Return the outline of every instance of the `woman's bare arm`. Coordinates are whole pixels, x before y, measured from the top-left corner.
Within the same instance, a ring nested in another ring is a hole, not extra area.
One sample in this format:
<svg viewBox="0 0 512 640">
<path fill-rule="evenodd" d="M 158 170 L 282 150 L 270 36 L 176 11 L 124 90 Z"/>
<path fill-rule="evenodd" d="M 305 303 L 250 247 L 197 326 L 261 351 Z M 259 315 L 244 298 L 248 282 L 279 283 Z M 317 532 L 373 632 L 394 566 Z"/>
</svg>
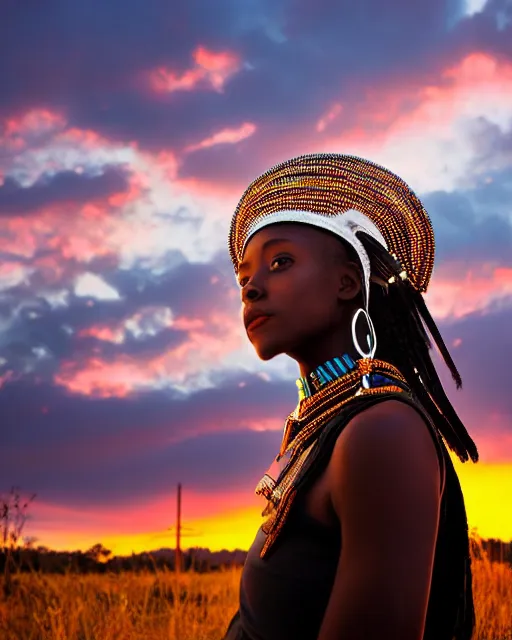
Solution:
<svg viewBox="0 0 512 640">
<path fill-rule="evenodd" d="M 424 631 L 440 512 L 440 471 L 436 448 L 427 427 L 418 413 L 413 408 L 398 401 L 391 400 L 372 407 L 356 416 L 340 435 L 333 451 L 328 470 L 332 503 L 342 526 L 342 547 L 334 584 L 317 640 L 422 640 Z"/>
</svg>

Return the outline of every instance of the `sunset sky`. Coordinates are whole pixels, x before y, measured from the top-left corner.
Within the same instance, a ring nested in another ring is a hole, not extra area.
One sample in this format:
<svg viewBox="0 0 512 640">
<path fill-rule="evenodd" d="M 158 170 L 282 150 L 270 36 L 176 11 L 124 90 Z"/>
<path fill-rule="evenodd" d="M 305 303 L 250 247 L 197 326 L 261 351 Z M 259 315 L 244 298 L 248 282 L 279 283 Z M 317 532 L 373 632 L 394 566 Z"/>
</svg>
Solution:
<svg viewBox="0 0 512 640">
<path fill-rule="evenodd" d="M 17 484 L 25 494 L 37 493 L 24 533 L 55 549 L 84 549 L 100 541 L 118 554 L 174 545 L 177 482 L 182 482 L 183 547 L 249 548 L 260 522 L 264 501 L 253 490 L 278 451 L 285 418 L 297 405 L 297 364 L 282 354 L 269 362 L 260 362 L 248 340 L 240 317 L 240 296 L 227 250 L 228 228 L 235 205 L 248 183 L 275 163 L 306 152 L 352 153 L 382 164 L 404 178 L 424 202 L 436 234 L 436 262 L 427 301 L 463 378 L 463 389 L 457 392 L 444 366 L 438 365 L 449 396 L 479 448 L 481 462 L 461 464 L 452 454 L 465 496 L 469 523 L 482 536 L 512 540 L 512 395 L 510 384 L 512 301 L 512 8 L 509 0 L 358 1 L 306 0 L 215 1 L 111 0 L 23 2 L 7 0 L 0 12 L 0 493 Z"/>
</svg>

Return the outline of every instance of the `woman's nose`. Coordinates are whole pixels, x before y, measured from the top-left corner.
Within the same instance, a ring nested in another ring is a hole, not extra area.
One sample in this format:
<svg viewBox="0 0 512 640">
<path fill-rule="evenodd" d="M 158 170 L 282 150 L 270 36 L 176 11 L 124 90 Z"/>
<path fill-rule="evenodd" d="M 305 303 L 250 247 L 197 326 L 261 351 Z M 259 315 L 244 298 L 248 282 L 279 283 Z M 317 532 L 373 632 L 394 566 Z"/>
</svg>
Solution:
<svg viewBox="0 0 512 640">
<path fill-rule="evenodd" d="M 252 284 L 247 284 L 242 291 L 242 300 L 245 301 L 247 300 L 252 301 L 258 298 L 260 294 L 259 288 Z"/>
</svg>

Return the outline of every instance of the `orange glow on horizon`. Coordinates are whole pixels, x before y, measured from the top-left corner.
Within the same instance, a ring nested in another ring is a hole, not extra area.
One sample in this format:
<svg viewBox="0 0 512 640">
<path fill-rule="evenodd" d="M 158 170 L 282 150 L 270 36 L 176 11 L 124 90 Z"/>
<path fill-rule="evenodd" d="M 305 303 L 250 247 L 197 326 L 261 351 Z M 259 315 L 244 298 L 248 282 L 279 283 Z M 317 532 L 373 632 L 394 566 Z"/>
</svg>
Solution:
<svg viewBox="0 0 512 640">
<path fill-rule="evenodd" d="M 500 539 L 506 542 L 512 541 L 512 514 L 504 509 L 512 492 L 512 463 L 495 464 L 483 462 L 473 463 L 461 463 L 457 457 L 450 452 L 464 495 L 469 529 L 475 529 L 480 537 Z M 208 548 L 212 551 L 241 549 L 247 551 L 264 519 L 261 515 L 265 501 L 248 489 L 246 497 L 239 493 L 234 500 L 240 505 L 245 502 L 245 506 L 229 507 L 229 495 L 219 498 L 219 503 L 225 506 L 208 516 L 181 519 L 184 529 L 181 541 L 182 551 L 194 547 Z M 38 537 L 37 543 L 61 550 L 79 548 L 85 550 L 100 541 L 116 555 L 126 555 L 168 547 L 174 548 L 176 537 L 175 530 L 151 527 L 144 531 L 130 533 L 128 529 L 133 528 L 127 519 L 124 523 L 123 530 L 116 534 L 98 530 L 80 534 L 76 531 L 63 532 L 59 527 Z M 133 522 L 145 520 L 145 510 L 139 507 L 131 517 Z M 203 508 L 210 511 L 216 500 L 213 496 Z M 37 536 L 37 525 L 35 521 L 31 527 Z M 169 516 L 172 523 L 174 510 Z M 196 505 L 194 511 L 198 511 L 200 505 Z"/>
</svg>

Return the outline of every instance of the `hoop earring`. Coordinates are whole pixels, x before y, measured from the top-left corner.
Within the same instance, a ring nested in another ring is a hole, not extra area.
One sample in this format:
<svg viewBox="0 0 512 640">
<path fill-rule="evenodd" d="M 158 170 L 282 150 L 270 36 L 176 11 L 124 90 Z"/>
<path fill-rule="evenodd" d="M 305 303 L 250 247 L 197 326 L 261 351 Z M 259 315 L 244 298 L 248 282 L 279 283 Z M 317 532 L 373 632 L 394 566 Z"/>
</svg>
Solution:
<svg viewBox="0 0 512 640">
<path fill-rule="evenodd" d="M 352 321 L 352 339 L 355 348 L 362 358 L 368 358 L 373 359 L 377 345 L 377 340 L 375 330 L 371 319 L 365 308 L 359 308 L 354 314 Z M 367 322 L 368 330 L 366 334 L 366 339 L 369 351 L 365 352 L 362 350 L 358 341 L 356 333 L 356 324 L 360 313 L 363 313 Z"/>
</svg>

